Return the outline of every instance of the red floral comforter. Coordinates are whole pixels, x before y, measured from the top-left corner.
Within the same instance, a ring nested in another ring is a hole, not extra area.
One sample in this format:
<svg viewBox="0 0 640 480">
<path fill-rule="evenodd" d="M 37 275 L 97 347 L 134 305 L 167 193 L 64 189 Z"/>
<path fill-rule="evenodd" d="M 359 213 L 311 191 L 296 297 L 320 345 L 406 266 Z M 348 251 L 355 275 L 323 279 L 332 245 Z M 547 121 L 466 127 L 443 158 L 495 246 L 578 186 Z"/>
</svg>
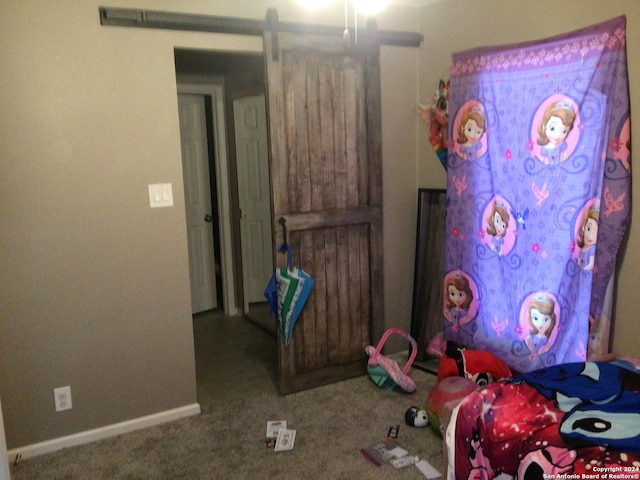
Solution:
<svg viewBox="0 0 640 480">
<path fill-rule="evenodd" d="M 582 362 L 555 366 L 529 373 L 511 380 L 494 383 L 467 396 L 456 410 L 447 430 L 446 440 L 449 463 L 449 478 L 464 479 L 545 479 L 549 480 L 580 479 L 614 480 L 619 479 L 640 479 L 640 375 L 629 364 Z"/>
</svg>

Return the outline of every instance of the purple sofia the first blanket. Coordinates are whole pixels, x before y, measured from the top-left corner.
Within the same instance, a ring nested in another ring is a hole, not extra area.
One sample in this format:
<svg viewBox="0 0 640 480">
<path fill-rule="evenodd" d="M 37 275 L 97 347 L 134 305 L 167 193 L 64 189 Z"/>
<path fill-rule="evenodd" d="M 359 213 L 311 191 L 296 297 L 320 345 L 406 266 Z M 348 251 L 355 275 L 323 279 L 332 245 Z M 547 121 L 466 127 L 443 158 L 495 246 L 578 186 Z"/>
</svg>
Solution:
<svg viewBox="0 0 640 480">
<path fill-rule="evenodd" d="M 590 324 L 600 318 L 606 289 L 613 271 L 617 251 L 628 222 L 630 205 L 630 125 L 626 55 L 625 17 L 618 17 L 603 23 L 549 39 L 524 44 L 474 49 L 453 55 L 449 104 L 450 119 L 447 170 L 447 220 L 444 289 L 444 338 L 472 348 L 490 350 L 516 371 L 526 372 L 556 364 L 586 360 Z"/>
</svg>

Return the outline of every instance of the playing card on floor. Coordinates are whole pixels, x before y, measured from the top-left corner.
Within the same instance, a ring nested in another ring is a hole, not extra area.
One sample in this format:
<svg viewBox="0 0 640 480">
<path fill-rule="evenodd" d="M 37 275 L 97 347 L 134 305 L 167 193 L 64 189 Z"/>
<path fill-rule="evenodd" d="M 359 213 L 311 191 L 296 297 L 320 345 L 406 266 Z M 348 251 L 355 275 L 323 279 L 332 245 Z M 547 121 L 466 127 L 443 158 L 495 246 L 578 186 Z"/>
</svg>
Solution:
<svg viewBox="0 0 640 480">
<path fill-rule="evenodd" d="M 276 440 L 275 451 L 279 451 L 292 450 L 294 446 L 296 430 L 286 429 L 280 429 Z"/>
</svg>

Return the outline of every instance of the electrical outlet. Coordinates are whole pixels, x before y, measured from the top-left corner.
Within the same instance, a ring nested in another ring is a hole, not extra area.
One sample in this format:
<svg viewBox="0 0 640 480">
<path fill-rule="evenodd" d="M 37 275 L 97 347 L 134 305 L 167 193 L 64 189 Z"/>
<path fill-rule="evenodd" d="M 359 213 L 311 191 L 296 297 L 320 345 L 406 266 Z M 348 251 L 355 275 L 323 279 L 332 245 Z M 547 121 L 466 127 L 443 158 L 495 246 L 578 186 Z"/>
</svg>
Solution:
<svg viewBox="0 0 640 480">
<path fill-rule="evenodd" d="M 54 394 L 55 406 L 56 412 L 72 409 L 72 400 L 70 386 L 65 386 L 54 389 Z"/>
</svg>

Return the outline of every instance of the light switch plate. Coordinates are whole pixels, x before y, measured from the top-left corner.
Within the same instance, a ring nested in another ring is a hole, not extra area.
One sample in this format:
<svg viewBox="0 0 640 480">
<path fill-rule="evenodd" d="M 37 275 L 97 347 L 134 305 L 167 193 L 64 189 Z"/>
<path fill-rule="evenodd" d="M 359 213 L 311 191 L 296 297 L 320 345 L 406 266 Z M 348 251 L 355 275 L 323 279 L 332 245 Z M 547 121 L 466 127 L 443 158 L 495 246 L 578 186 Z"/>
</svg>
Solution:
<svg viewBox="0 0 640 480">
<path fill-rule="evenodd" d="M 167 183 L 163 184 L 148 184 L 149 193 L 150 207 L 152 208 L 173 206 L 173 202 L 172 183 Z"/>
</svg>

